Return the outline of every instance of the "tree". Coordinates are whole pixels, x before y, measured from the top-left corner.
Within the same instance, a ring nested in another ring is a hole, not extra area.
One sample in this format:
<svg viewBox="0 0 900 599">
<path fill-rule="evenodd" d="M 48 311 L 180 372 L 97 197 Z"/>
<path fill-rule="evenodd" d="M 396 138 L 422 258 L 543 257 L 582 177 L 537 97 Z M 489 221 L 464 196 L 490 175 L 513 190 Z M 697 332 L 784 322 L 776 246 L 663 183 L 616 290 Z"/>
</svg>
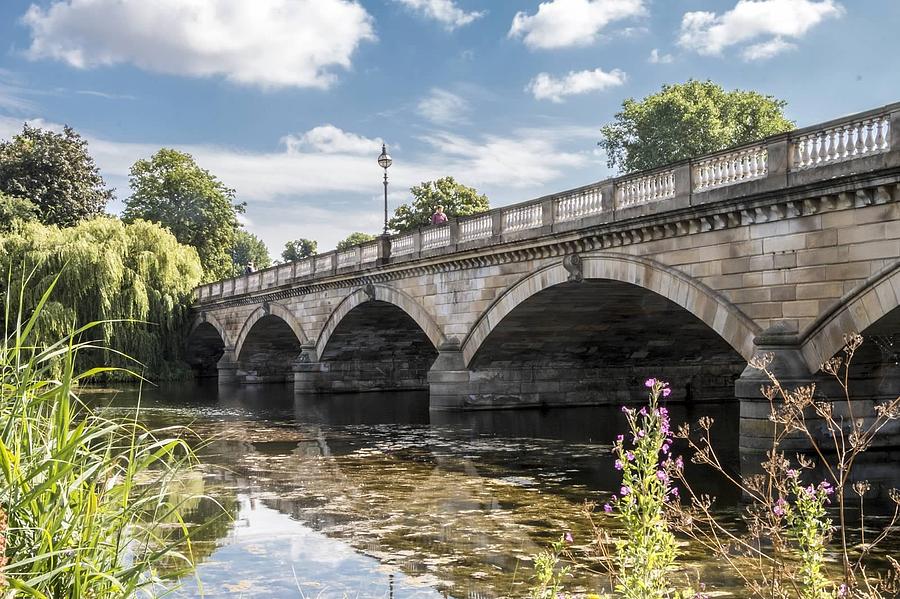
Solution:
<svg viewBox="0 0 900 599">
<path fill-rule="evenodd" d="M 131 196 L 125 200 L 124 219 L 128 222 L 140 219 L 161 224 L 172 232 L 179 242 L 197 248 L 204 270 L 204 281 L 210 281 L 230 276 L 232 267 L 231 251 L 234 246 L 240 226 L 236 216 L 244 211 L 246 205 L 234 203 L 234 190 L 227 187 L 208 171 L 198 166 L 191 155 L 173 149 L 163 148 L 149 159 L 140 159 L 131 167 L 130 176 Z"/>
<path fill-rule="evenodd" d="M 13 221 L 17 220 L 25 222 L 32 221 L 37 219 L 37 208 L 31 201 L 21 198 L 8 196 L 0 192 L 0 233 L 9 232 L 12 228 Z"/>
<path fill-rule="evenodd" d="M 449 176 L 432 181 L 424 182 L 410 189 L 413 199 L 412 204 L 403 204 L 396 209 L 394 216 L 389 222 L 389 227 L 398 232 L 405 232 L 418 227 L 430 224 L 432 215 L 437 206 L 443 206 L 445 212 L 449 217 L 470 215 L 484 212 L 490 209 L 488 198 L 474 189 L 456 182 L 453 177 Z"/>
<path fill-rule="evenodd" d="M 171 233 L 159 225 L 140 220 L 127 225 L 117 218 L 99 217 L 66 229 L 29 222 L 0 237 L 0 272 L 13 272 L 12 281 L 28 275 L 37 283 L 29 287 L 24 299 L 26 314 L 37 306 L 48 283 L 59 275 L 51 300 L 42 308 L 34 333 L 40 341 L 50 343 L 69 334 L 74 323 L 101 322 L 89 335 L 109 350 L 98 352 L 79 352 L 79 359 L 84 368 L 101 364 L 142 370 L 154 378 L 169 378 L 186 375 L 187 370 L 180 361 L 185 331 L 191 317 L 192 290 L 201 280 L 202 270 L 196 249 L 178 243 Z M 0 280 L 0 297 L 8 297 L 7 278 L 5 274 Z M 140 361 L 140 365 L 111 350 L 117 350 Z"/>
<path fill-rule="evenodd" d="M 613 122 L 601 128 L 603 140 L 598 144 L 606 150 L 609 166 L 623 172 L 631 172 L 648 169 L 713 152 L 793 129 L 794 123 L 785 118 L 783 112 L 786 102 L 757 92 L 740 90 L 728 91 L 712 81 L 689 81 L 683 84 L 664 85 L 661 91 L 636 102 L 633 98 L 625 99 Z"/>
<path fill-rule="evenodd" d="M 235 236 L 235 241 L 232 251 L 232 276 L 236 276 L 243 273 L 244 269 L 249 262 L 252 262 L 256 268 L 266 268 L 272 265 L 272 261 L 269 255 L 267 247 L 257 236 L 244 230 L 238 230 Z"/>
<path fill-rule="evenodd" d="M 282 258 L 285 262 L 291 262 L 311 257 L 317 253 L 317 241 L 301 238 L 296 240 L 290 241 L 285 244 L 285 248 L 281 254 Z"/>
<path fill-rule="evenodd" d="M 337 251 L 341 251 L 360 244 L 375 240 L 377 236 L 360 232 L 355 232 L 350 234 L 347 238 L 339 242 L 336 247 Z"/>
<path fill-rule="evenodd" d="M 9 141 L 0 142 L 0 192 L 29 200 L 37 206 L 40 220 L 46 224 L 71 226 L 82 220 L 88 219 L 102 214 L 107 204 L 113 197 L 113 190 L 107 188 L 93 159 L 88 153 L 87 142 L 70 127 L 65 126 L 62 133 L 45 130 L 25 124 L 22 132 Z"/>
</svg>

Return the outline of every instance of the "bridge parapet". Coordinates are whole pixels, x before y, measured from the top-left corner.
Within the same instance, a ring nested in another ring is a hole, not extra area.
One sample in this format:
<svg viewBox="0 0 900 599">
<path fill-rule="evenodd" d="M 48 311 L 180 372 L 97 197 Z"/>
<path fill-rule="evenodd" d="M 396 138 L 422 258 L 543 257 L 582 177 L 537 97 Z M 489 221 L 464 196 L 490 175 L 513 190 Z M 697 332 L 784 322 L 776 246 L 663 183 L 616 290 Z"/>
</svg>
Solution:
<svg viewBox="0 0 900 599">
<path fill-rule="evenodd" d="M 275 266 L 251 274 L 203 285 L 194 290 L 197 302 L 201 304 L 297 283 L 306 284 L 338 275 L 357 274 L 387 265 L 537 238 L 554 234 L 620 224 L 624 221 L 759 196 L 826 183 L 840 177 L 900 166 L 900 102 L 767 138 L 760 141 L 656 169 L 608 179 L 571 190 L 496 209 L 477 215 L 450 219 L 446 225 L 424 227 L 410 232 L 386 237 L 339 252 L 333 251 L 300 261 Z"/>
</svg>

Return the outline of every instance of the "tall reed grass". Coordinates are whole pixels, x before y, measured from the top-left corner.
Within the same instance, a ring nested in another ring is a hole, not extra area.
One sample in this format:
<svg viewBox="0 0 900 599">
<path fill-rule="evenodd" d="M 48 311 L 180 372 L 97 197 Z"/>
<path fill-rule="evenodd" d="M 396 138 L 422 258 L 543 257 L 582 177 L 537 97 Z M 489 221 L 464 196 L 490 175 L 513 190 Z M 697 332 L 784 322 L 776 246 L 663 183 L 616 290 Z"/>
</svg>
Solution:
<svg viewBox="0 0 900 599">
<path fill-rule="evenodd" d="M 0 527 L 0 549 L 0 597 L 30 597 L 54 599 L 75 599 L 152 596 L 159 591 L 159 566 L 177 561 L 187 568 L 191 566 L 190 543 L 170 488 L 195 458 L 178 429 L 149 431 L 137 422 L 137 412 L 129 418 L 113 418 L 91 408 L 77 396 L 79 381 L 114 369 L 100 366 L 83 372 L 75 372 L 78 352 L 96 349 L 89 337 L 102 323 L 94 322 L 73 330 L 67 337 L 45 346 L 34 339 L 35 327 L 56 283 L 54 278 L 31 313 L 23 313 L 24 291 L 31 281 L 20 280 L 17 298 L 11 290 L 1 297 L 5 331 L 0 343 Z"/>
</svg>

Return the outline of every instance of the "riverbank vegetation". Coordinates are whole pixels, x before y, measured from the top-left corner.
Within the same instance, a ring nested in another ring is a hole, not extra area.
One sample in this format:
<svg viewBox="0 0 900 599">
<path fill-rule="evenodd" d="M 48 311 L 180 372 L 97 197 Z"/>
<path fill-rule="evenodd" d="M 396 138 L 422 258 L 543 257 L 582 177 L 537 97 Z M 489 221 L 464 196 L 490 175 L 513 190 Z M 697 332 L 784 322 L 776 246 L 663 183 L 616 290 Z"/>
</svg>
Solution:
<svg viewBox="0 0 900 599">
<path fill-rule="evenodd" d="M 660 400 L 668 395 L 668 384 L 654 379 L 645 382 L 650 391 L 649 404 L 639 410 L 623 407 L 630 429 L 614 441 L 615 468 L 622 473 L 621 487 L 598 514 L 593 503 L 584 506 L 595 536 L 590 542 L 592 557 L 604 567 L 610 584 L 599 592 L 632 599 L 703 599 L 711 597 L 702 580 L 694 580 L 679 564 L 679 537 L 713 557 L 743 584 L 748 596 L 763 599 L 887 598 L 900 596 L 900 559 L 881 550 L 885 542 L 900 533 L 900 490 L 890 490 L 885 518 L 867 518 L 865 506 L 871 485 L 855 473 L 854 466 L 887 426 L 900 420 L 900 397 L 880 402 L 869 408 L 850 395 L 850 364 L 863 339 L 858 335 L 848 335 L 842 353 L 823 364 L 823 373 L 831 377 L 843 396 L 831 400 L 819 397 L 815 384 L 785 389 L 770 369 L 772 355 L 759 356 L 750 363 L 770 380 L 761 390 L 770 407 L 773 443 L 753 472 L 735 473 L 727 468 L 714 451 L 712 418 L 704 417 L 695 425 L 683 424 L 674 429 Z M 726 522 L 714 508 L 715 498 L 695 491 L 684 471 L 682 457 L 671 456 L 676 442 L 687 448 L 692 462 L 708 469 L 736 486 L 745 499 L 738 522 Z M 584 567 L 566 546 L 569 535 L 535 558 L 535 584 L 531 596 L 541 599 L 565 597 L 563 577 L 572 569 Z M 614 519 L 620 534 L 612 537 L 604 518 Z M 805 443 L 806 451 L 796 449 L 798 439 Z"/>
<path fill-rule="evenodd" d="M 19 280 L 19 287 L 8 283 L 2 295 L 4 334 L 0 341 L 0 546 L 0 596 L 63 599 L 155 596 L 159 565 L 180 563 L 184 569 L 192 566 L 187 528 L 180 524 L 178 494 L 170 493 L 174 483 L 193 462 L 192 453 L 176 428 L 150 432 L 133 418 L 111 418 L 94 411 L 77 396 L 78 383 L 102 371 L 115 370 L 107 365 L 79 371 L 80 353 L 94 353 L 94 341 L 104 324 L 96 321 L 77 329 L 69 320 L 69 329 L 54 343 L 38 335 L 46 310 L 53 311 L 51 299 L 60 280 L 37 273 Z M 42 291 L 34 305 L 26 308 L 26 291 L 38 288 Z"/>
<path fill-rule="evenodd" d="M 19 224 L 8 233 L 0 236 L 0 272 L 12 274 L 0 280 L 0 293 L 7 297 L 17 293 L 9 287 L 29 276 L 32 282 L 21 294 L 24 312 L 29 315 L 43 300 L 42 290 L 58 277 L 55 293 L 42 305 L 30 334 L 30 342 L 47 346 L 68 334 L 76 323 L 98 322 L 85 337 L 100 342 L 77 352 L 78 366 L 84 368 L 94 364 L 135 369 L 155 380 L 185 377 L 188 369 L 180 360 L 192 290 L 200 282 L 202 271 L 196 250 L 178 243 L 174 236 L 161 226 L 139 220 L 127 225 L 115 218 L 97 218 L 66 228 L 32 222 Z M 125 376 L 119 369 L 98 371 L 93 376 L 108 379 Z M 138 357 L 139 365 L 122 354 Z"/>
</svg>

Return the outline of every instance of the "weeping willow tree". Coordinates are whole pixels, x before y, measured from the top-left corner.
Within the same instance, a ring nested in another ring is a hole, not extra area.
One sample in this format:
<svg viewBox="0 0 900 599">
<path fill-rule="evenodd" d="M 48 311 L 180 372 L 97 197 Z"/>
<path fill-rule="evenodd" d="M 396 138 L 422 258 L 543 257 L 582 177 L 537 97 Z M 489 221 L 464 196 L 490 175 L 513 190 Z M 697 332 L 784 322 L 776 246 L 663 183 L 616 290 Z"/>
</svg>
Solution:
<svg viewBox="0 0 900 599">
<path fill-rule="evenodd" d="M 41 292 L 59 274 L 53 299 L 43 308 L 36 328 L 38 339 L 49 341 L 65 336 L 76 323 L 107 321 L 90 330 L 100 349 L 79 354 L 81 360 L 141 370 L 146 377 L 161 379 L 182 377 L 187 371 L 180 359 L 192 290 L 201 280 L 202 271 L 196 249 L 179 243 L 170 232 L 156 224 L 138 220 L 126 225 L 118 219 L 101 217 L 67 228 L 20 222 L 0 238 L 0 265 L 4 274 L 0 286 L 4 300 L 8 299 L 8 281 L 20 281 L 31 273 L 33 296 L 24 298 L 25 307 L 36 306 Z M 116 352 L 121 352 L 140 361 L 141 367 Z"/>
</svg>

